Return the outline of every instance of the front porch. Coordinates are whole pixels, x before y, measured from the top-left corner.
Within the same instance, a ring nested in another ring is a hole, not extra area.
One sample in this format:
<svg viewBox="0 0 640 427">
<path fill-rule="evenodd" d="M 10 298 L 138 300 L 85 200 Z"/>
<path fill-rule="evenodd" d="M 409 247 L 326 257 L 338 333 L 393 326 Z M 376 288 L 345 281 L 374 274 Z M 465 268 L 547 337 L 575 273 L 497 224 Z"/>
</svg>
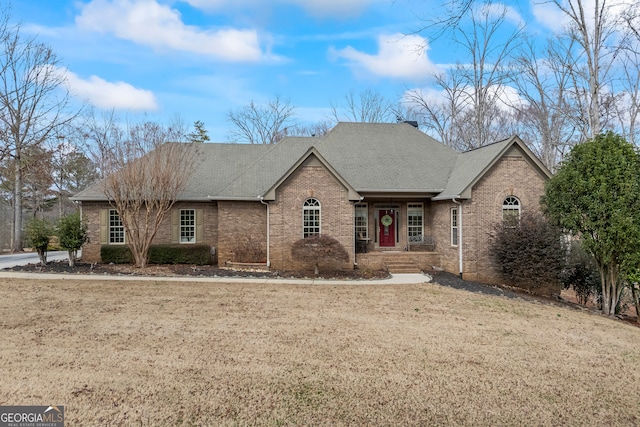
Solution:
<svg viewBox="0 0 640 427">
<path fill-rule="evenodd" d="M 385 269 L 392 273 L 418 273 L 436 268 L 441 268 L 441 254 L 438 252 L 416 251 L 384 250 L 373 250 L 366 253 L 356 253 L 356 259 L 357 269 Z"/>
</svg>

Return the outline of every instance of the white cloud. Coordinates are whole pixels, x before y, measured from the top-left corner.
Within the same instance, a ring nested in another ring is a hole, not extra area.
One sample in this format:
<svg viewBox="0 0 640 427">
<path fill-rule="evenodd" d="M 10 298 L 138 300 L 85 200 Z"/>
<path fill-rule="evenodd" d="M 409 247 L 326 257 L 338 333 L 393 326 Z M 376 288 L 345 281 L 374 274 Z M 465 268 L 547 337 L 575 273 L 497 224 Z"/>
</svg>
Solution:
<svg viewBox="0 0 640 427">
<path fill-rule="evenodd" d="M 378 76 L 412 80 L 425 78 L 427 74 L 435 71 L 436 67 L 428 58 L 426 54 L 429 48 L 427 40 L 417 35 L 405 35 L 404 34 L 381 35 L 378 39 L 378 53 L 372 55 L 357 50 L 350 46 L 341 50 L 332 50 L 332 54 L 339 58 L 344 58 L 351 62 L 352 66 L 358 69 L 362 69 L 374 75 Z"/>
<path fill-rule="evenodd" d="M 154 94 L 149 90 L 139 89 L 128 83 L 120 81 L 116 82 L 109 82 L 97 76 L 93 75 L 86 79 L 81 78 L 76 74 L 64 68 L 58 68 L 58 72 L 65 75 L 71 94 L 84 100 L 97 107 L 104 109 L 120 109 L 138 111 L 147 111 L 156 110 L 158 107 Z"/>
<path fill-rule="evenodd" d="M 334 16 L 342 18 L 348 16 L 354 16 L 360 13 L 373 3 L 379 2 L 379 0 L 272 0 L 268 1 L 262 0 L 183 0 L 195 7 L 204 10 L 209 10 L 214 11 L 229 8 L 236 8 L 253 9 L 265 6 L 271 6 L 275 3 L 300 7 L 312 15 L 320 17 Z"/>
<path fill-rule="evenodd" d="M 569 22 L 569 18 L 554 4 L 552 3 L 533 1 L 531 5 L 533 13 L 537 21 L 554 32 L 557 33 L 561 32 Z"/>
<path fill-rule="evenodd" d="M 184 24 L 178 11 L 167 6 L 161 5 L 155 0 L 94 0 L 82 7 L 81 14 L 76 17 L 76 23 L 80 28 L 105 33 L 111 33 L 119 38 L 159 49 L 169 49 L 207 55 L 227 61 L 257 61 L 263 58 L 258 35 L 255 30 L 221 29 L 210 31 Z"/>
</svg>

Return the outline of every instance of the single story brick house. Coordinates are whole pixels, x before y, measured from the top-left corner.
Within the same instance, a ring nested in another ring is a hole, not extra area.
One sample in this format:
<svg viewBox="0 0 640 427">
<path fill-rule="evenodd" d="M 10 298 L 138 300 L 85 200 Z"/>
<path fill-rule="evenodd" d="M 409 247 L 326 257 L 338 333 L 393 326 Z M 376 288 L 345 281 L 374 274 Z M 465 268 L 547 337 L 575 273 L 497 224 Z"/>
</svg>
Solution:
<svg viewBox="0 0 640 427">
<path fill-rule="evenodd" d="M 204 144 L 189 183 L 158 232 L 154 243 L 209 244 L 220 266 L 236 261 L 239 245 L 257 245 L 265 259 L 255 259 L 273 269 L 288 270 L 298 267 L 289 250 L 296 240 L 319 233 L 335 237 L 351 255 L 346 268 L 389 268 L 391 272 L 439 267 L 468 279 L 494 283 L 500 282 L 488 253 L 488 233 L 496 222 L 527 210 L 537 210 L 550 172 L 517 136 L 460 154 L 408 124 L 340 123 L 323 137 L 287 137 L 275 145 L 257 145 L 214 143 Z M 116 211 L 110 206 L 99 183 L 72 197 L 81 205 L 83 217 L 88 224 L 90 240 L 83 249 L 84 262 L 100 262 L 100 245 L 127 243 Z"/>
</svg>

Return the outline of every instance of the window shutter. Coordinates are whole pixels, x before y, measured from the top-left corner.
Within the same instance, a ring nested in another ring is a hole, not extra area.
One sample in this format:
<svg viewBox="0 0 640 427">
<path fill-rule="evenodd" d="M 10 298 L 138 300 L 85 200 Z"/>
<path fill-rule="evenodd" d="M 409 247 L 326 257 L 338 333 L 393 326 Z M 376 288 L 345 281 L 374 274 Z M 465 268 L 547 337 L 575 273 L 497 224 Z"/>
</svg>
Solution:
<svg viewBox="0 0 640 427">
<path fill-rule="evenodd" d="M 101 209 L 99 212 L 99 240 L 100 244 L 109 244 L 109 209 Z"/>
<path fill-rule="evenodd" d="M 202 243 L 203 239 L 203 209 L 196 209 L 195 212 L 195 217 L 196 225 L 195 229 L 196 239 L 196 243 Z"/>
<path fill-rule="evenodd" d="M 180 219 L 180 210 L 178 209 L 173 209 L 171 212 L 171 243 L 179 243 L 179 235 L 180 223 L 179 225 Z"/>
</svg>

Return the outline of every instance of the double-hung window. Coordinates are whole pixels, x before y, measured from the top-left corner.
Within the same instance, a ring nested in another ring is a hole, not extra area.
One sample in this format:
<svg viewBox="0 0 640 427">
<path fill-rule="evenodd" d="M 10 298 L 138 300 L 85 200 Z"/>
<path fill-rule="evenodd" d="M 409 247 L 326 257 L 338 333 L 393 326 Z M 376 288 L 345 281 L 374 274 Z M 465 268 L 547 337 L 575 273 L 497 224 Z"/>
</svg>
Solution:
<svg viewBox="0 0 640 427">
<path fill-rule="evenodd" d="M 423 225 L 423 203 L 409 203 L 407 207 L 407 230 L 408 236 L 410 241 L 414 241 L 424 234 Z"/>
<path fill-rule="evenodd" d="M 303 208 L 303 237 L 305 238 L 313 235 L 317 235 L 321 233 L 321 209 L 320 202 L 314 198 L 310 198 L 304 201 Z"/>
<path fill-rule="evenodd" d="M 355 236 L 358 238 L 368 238 L 368 213 L 367 204 L 355 204 L 355 216 L 354 220 L 355 232 Z"/>
<path fill-rule="evenodd" d="M 458 213 L 458 209 L 457 207 L 455 208 L 451 208 L 450 212 L 451 226 L 451 245 L 453 246 L 457 246 L 458 244 L 458 239 L 459 231 L 458 226 L 459 222 Z"/>
<path fill-rule="evenodd" d="M 194 209 L 180 209 L 180 243 L 195 243 L 196 237 L 196 215 Z"/>
<path fill-rule="evenodd" d="M 122 221 L 120 217 L 115 209 L 109 209 L 109 244 L 121 244 L 125 243 L 125 232 L 124 227 Z"/>
</svg>

